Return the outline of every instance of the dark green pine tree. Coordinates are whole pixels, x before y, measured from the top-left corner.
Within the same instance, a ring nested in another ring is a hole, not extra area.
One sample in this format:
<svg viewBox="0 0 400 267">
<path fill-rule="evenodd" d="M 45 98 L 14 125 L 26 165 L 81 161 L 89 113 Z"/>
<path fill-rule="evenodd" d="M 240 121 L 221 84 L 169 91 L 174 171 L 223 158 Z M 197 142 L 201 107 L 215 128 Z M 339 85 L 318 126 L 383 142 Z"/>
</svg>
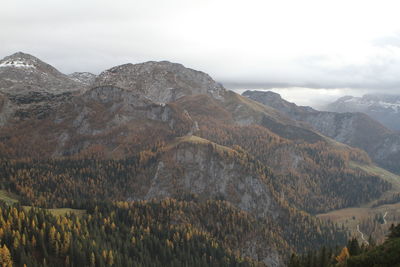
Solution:
<svg viewBox="0 0 400 267">
<path fill-rule="evenodd" d="M 320 267 L 324 267 L 328 265 L 329 259 L 329 258 L 326 247 L 324 246 L 323 246 L 320 251 L 318 266 Z"/>
<path fill-rule="evenodd" d="M 349 254 L 352 256 L 356 256 L 356 255 L 360 254 L 361 250 L 360 246 L 357 239 L 354 236 L 353 238 L 349 240 L 347 246 L 349 250 Z"/>
<path fill-rule="evenodd" d="M 400 224 L 399 224 L 396 226 L 395 226 L 392 224 L 390 228 L 390 233 L 388 237 L 391 238 L 399 238 L 400 236 Z"/>
<path fill-rule="evenodd" d="M 303 266 L 301 264 L 301 260 L 294 252 L 291 256 L 288 266 L 289 267 L 299 267 Z"/>
<path fill-rule="evenodd" d="M 376 246 L 376 241 L 372 238 L 371 234 L 368 239 L 369 247 L 370 248 L 372 248 Z"/>
</svg>

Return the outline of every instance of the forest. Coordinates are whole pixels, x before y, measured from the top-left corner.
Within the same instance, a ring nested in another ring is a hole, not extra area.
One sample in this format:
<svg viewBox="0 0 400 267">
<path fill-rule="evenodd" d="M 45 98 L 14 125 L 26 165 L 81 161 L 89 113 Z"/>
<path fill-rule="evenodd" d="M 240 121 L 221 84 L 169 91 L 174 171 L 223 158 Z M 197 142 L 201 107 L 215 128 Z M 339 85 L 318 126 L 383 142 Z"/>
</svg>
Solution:
<svg viewBox="0 0 400 267">
<path fill-rule="evenodd" d="M 227 236 L 240 238 L 242 234 L 252 230 L 252 226 L 246 216 L 237 211 L 227 208 L 221 210 L 227 218 L 226 223 L 231 227 L 226 227 L 223 233 L 216 229 L 217 225 L 210 222 L 199 222 L 202 228 L 183 221 L 177 224 L 174 220 L 184 220 L 190 211 L 186 204 L 167 199 L 163 202 L 155 203 L 140 202 L 131 204 L 120 202 L 113 204 L 102 203 L 88 208 L 85 214 L 80 216 L 72 212 L 65 215 L 54 215 L 44 209 L 15 206 L 0 205 L 0 232 L 1 244 L 0 263 L 5 266 L 156 266 L 262 266 L 249 258 L 243 258 L 235 251 L 228 248 L 238 240 L 226 240 L 222 237 Z M 218 203 L 209 203 L 199 208 L 204 213 Z"/>
<path fill-rule="evenodd" d="M 360 244 L 356 238 L 354 237 L 350 239 L 345 247 L 327 248 L 323 246 L 320 250 L 310 251 L 307 254 L 301 255 L 292 254 L 288 267 L 328 267 L 332 266 L 351 267 L 372 267 L 376 266 L 383 267 L 395 267 L 400 265 L 400 223 L 397 226 L 391 225 L 389 233 L 384 243 L 377 246 L 373 239 L 369 238 L 369 244 Z"/>
<path fill-rule="evenodd" d="M 129 226 L 132 222 L 123 221 L 130 211 L 136 213 L 135 217 L 146 216 L 137 223 L 137 227 L 150 226 L 158 229 L 157 239 L 161 238 L 162 246 L 173 241 L 173 235 L 159 236 L 166 228 L 158 228 L 169 224 L 178 227 L 180 236 L 185 235 L 188 227 L 215 241 L 222 254 L 215 260 L 207 254 L 209 265 L 224 266 L 235 266 L 235 262 L 243 264 L 262 264 L 244 257 L 246 248 L 241 246 L 243 240 L 258 240 L 254 246 L 260 259 L 269 252 L 263 248 L 272 246 L 282 255 L 293 253 L 306 253 L 310 248 L 345 244 L 348 237 L 346 230 L 330 222 L 325 222 L 293 207 L 298 207 L 310 212 L 355 204 L 375 197 L 391 186 L 378 178 L 359 171 L 346 168 L 345 157 L 352 156 L 339 151 L 336 155 L 324 150 L 325 145 L 321 143 L 313 145 L 298 144 L 297 149 L 309 159 L 304 166 L 304 172 L 313 173 L 306 178 L 321 188 L 315 199 L 294 190 L 296 184 L 291 184 L 299 176 L 292 172 L 275 174 L 275 171 L 264 165 L 261 151 L 268 152 L 269 147 L 261 137 L 250 143 L 238 137 L 237 141 L 227 145 L 231 150 L 223 149 L 212 143 L 202 144 L 213 153 L 224 159 L 230 158 L 234 161 L 238 161 L 248 173 L 252 172 L 262 177 L 271 189 L 274 198 L 282 207 L 277 218 L 257 218 L 252 214 L 233 207 L 230 203 L 220 199 L 210 199 L 205 202 L 193 193 L 187 192 L 178 192 L 167 200 L 141 201 L 142 193 L 147 187 L 149 182 L 147 177 L 153 177 L 158 162 L 168 156 L 168 145 L 161 142 L 132 156 L 121 159 L 106 159 L 97 151 L 91 155 L 79 155 L 53 159 L 36 159 L 32 158 L 12 159 L 3 157 L 0 161 L 1 183 L 2 189 L 17 196 L 21 207 L 15 207 L 21 213 L 46 213 L 49 220 L 55 220 L 52 215 L 45 212 L 44 208 L 70 208 L 86 210 L 86 215 L 79 217 L 73 214 L 62 216 L 62 220 L 76 220 L 93 228 L 86 229 L 87 239 L 95 239 L 92 234 L 101 233 L 102 229 L 112 229 L 99 238 L 97 242 L 103 244 L 113 243 L 113 265 L 118 266 L 133 266 L 137 263 L 141 266 L 150 266 L 150 259 L 142 259 L 139 255 L 157 255 L 161 248 L 153 249 L 159 245 L 137 246 L 143 247 L 143 253 L 133 252 L 127 254 L 139 256 L 127 259 L 122 256 L 132 244 L 125 238 L 127 232 L 115 233 L 120 225 Z M 99 264 L 107 264 L 107 257 L 103 256 L 103 250 L 110 251 L 110 247 L 97 248 L 83 254 L 72 250 L 70 254 L 51 254 L 57 249 L 40 246 L 43 251 L 38 252 L 27 249 L 21 255 L 12 249 L 15 236 L 10 234 L 5 244 L 18 265 L 25 258 L 40 266 L 46 258 L 46 264 L 68 261 L 71 266 L 89 265 L 91 257 Z M 188 248 L 182 248 L 174 244 L 175 251 L 163 252 L 155 266 L 165 266 L 166 257 L 180 253 L 184 255 Z M 193 259 L 177 258 L 174 266 L 192 266 L 189 262 L 205 262 L 201 258 L 204 253 L 200 253 Z M 91 247 L 81 239 L 85 235 L 79 234 L 68 242 L 77 242 L 77 248 Z M 271 140 L 267 140 L 268 144 L 285 148 L 285 140 L 278 140 L 271 134 Z M 57 230 L 60 234 L 57 250 L 61 250 L 62 244 L 67 237 Z M 121 221 L 109 221 L 113 212 L 120 215 Z M 331 166 L 327 169 L 320 168 L 317 161 L 324 161 L 324 166 Z M 183 149 L 192 144 L 178 143 L 177 146 Z M 121 241 L 107 241 L 117 237 L 121 234 Z M 229 260 L 225 262 L 217 262 L 225 257 L 224 252 Z M 343 183 L 347 185 L 354 183 L 354 187 L 339 186 Z M 360 192 L 353 191 L 355 186 L 361 187 Z M 197 246 L 208 240 L 203 237 Z M 96 216 L 96 210 L 101 212 L 101 217 Z M 11 225 L 15 224 L 19 225 L 18 221 L 11 221 Z M 51 241 L 41 238 L 45 244 Z M 27 206 L 36 208 L 26 211 Z M 336 206 L 325 204 L 337 202 Z M 94 221 L 103 222 L 94 226 Z M 248 133 L 258 134 L 250 129 Z M 158 225 L 152 225 L 147 219 Z M 313 203 L 320 203 L 312 208 Z M 31 235 L 24 238 L 33 239 Z M 44 232 L 51 230 L 47 227 Z M 242 133 L 247 129 L 241 129 Z"/>
</svg>

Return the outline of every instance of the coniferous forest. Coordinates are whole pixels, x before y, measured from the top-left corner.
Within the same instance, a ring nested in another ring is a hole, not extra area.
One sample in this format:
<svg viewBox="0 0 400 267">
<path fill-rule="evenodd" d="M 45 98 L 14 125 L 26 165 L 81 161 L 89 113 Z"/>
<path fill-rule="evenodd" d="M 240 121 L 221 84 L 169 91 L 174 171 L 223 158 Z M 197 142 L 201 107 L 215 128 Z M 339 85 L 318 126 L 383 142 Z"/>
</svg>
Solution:
<svg viewBox="0 0 400 267">
<path fill-rule="evenodd" d="M 3 266 L 154 266 L 261 266 L 261 264 L 248 258 L 243 258 L 234 250 L 228 249 L 235 246 L 242 236 L 254 230 L 253 222 L 243 214 L 221 202 L 208 203 L 201 206 L 192 207 L 187 203 L 168 199 L 162 202 L 154 203 L 139 202 L 134 204 L 123 202 L 112 204 L 104 204 L 88 207 L 85 214 L 77 215 L 73 212 L 63 215 L 54 215 L 43 209 L 1 205 L 0 216 L 0 230 L 1 246 L 0 261 Z M 188 222 L 197 214 L 201 211 L 207 217 L 193 225 Z M 221 231 L 217 228 L 222 215 L 226 219 L 223 221 L 229 225 Z M 219 210 L 222 214 L 212 217 L 209 210 Z"/>
<path fill-rule="evenodd" d="M 391 225 L 390 231 L 384 243 L 377 246 L 373 239 L 369 238 L 369 244 L 360 244 L 358 240 L 354 237 L 350 239 L 345 247 L 328 248 L 323 247 L 319 250 L 309 252 L 300 256 L 295 254 L 291 256 L 288 266 L 293 267 L 341 266 L 354 267 L 372 267 L 376 266 L 383 267 L 392 267 L 400 266 L 400 223 L 397 226 Z"/>
</svg>

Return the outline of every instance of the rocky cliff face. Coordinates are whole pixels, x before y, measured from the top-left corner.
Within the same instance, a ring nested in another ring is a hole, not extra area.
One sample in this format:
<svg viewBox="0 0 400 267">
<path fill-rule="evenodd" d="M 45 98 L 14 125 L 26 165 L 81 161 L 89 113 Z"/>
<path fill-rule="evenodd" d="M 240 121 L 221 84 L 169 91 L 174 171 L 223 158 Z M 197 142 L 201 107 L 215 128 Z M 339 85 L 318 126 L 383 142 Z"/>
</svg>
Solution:
<svg viewBox="0 0 400 267">
<path fill-rule="evenodd" d="M 66 92 L 57 94 L 48 93 L 48 92 L 27 91 L 27 92 L 15 94 L 11 93 L 4 94 L 0 93 L 0 99 L 2 99 L 0 106 L 0 126 L 4 126 L 10 123 L 16 123 L 27 120 L 36 119 L 40 120 L 46 118 L 56 111 L 61 104 L 71 99 L 72 95 L 70 92 Z"/>
<path fill-rule="evenodd" d="M 232 149 L 218 145 L 207 140 L 194 136 L 187 136 L 179 139 L 175 145 L 169 148 L 164 157 L 165 163 L 163 160 L 158 163 L 157 170 L 154 176 L 151 180 L 151 185 L 149 190 L 145 197 L 147 199 L 157 198 L 171 196 L 179 192 L 189 192 L 198 196 L 202 199 L 210 198 L 227 200 L 243 210 L 250 212 L 258 217 L 272 216 L 276 218 L 279 213 L 278 205 L 272 197 L 272 193 L 264 179 L 258 174 L 247 168 L 243 169 L 243 166 L 240 161 L 234 159 L 240 156 L 238 152 Z M 173 176 L 177 172 L 170 169 L 179 166 L 179 172 L 183 175 L 181 179 L 177 180 L 172 184 L 169 182 L 174 180 Z"/>
<path fill-rule="evenodd" d="M 249 98 L 259 102 L 265 105 L 273 107 L 287 115 L 293 119 L 306 122 L 310 125 L 317 131 L 340 142 L 347 144 L 351 146 L 360 148 L 366 151 L 372 159 L 382 166 L 396 172 L 400 172 L 400 168 L 396 162 L 399 158 L 400 151 L 399 149 L 400 135 L 388 129 L 378 122 L 372 119 L 365 114 L 361 113 L 344 113 L 317 111 L 309 107 L 301 107 L 282 99 L 279 94 L 273 92 L 255 91 L 247 91 L 242 94 Z"/>
<path fill-rule="evenodd" d="M 72 98 L 68 101 L 64 102 L 53 115 L 49 119 L 56 128 L 60 129 L 60 136 L 63 136 L 63 142 L 58 142 L 53 155 L 73 154 L 83 150 L 95 144 L 102 144 L 111 155 L 115 156 L 120 153 L 126 154 L 125 150 L 127 145 L 132 142 L 132 138 L 136 138 L 137 144 L 132 144 L 139 146 L 165 138 L 169 139 L 175 136 L 188 133 L 195 127 L 195 123 L 185 111 L 169 104 L 161 104 L 155 103 L 142 95 L 124 89 L 111 86 L 94 87 L 83 94 Z"/>
<path fill-rule="evenodd" d="M 390 129 L 398 131 L 400 130 L 400 95 L 383 95 L 376 94 L 374 95 L 365 95 L 361 97 L 345 96 L 326 106 L 324 109 L 335 112 L 362 112 L 366 114 L 372 118 L 378 121 Z"/>
<path fill-rule="evenodd" d="M 217 199 L 226 200 L 242 210 L 251 213 L 257 218 L 270 218 L 277 219 L 281 213 L 281 208 L 274 197 L 268 184 L 269 177 L 263 177 L 248 168 L 236 159 L 240 152 L 216 144 L 195 136 L 186 136 L 178 139 L 176 143 L 168 148 L 158 163 L 153 177 L 151 177 L 145 199 L 162 199 L 166 197 L 176 197 L 183 193 L 195 196 L 198 200 Z M 274 247 L 264 240 L 256 238 L 252 241 L 241 245 L 242 254 L 250 257 L 257 258 L 271 266 L 278 266 L 282 265 L 282 259 Z"/>
</svg>

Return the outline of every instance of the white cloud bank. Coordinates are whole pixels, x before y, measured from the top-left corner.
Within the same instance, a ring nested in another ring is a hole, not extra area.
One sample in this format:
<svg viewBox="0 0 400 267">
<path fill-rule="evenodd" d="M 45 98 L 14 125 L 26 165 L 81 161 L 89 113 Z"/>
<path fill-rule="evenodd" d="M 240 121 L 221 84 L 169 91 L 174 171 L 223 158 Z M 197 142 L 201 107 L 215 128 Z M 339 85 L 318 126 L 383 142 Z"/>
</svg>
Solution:
<svg viewBox="0 0 400 267">
<path fill-rule="evenodd" d="M 341 88 L 328 88 L 330 89 L 321 88 L 315 89 L 317 88 L 295 87 L 290 87 L 286 88 L 272 88 L 264 89 L 266 88 L 249 89 L 251 90 L 268 91 L 272 91 L 281 95 L 282 98 L 290 102 L 303 106 L 310 106 L 318 110 L 324 110 L 325 106 L 335 101 L 339 98 L 346 95 L 357 96 L 361 96 L 365 94 L 376 93 L 378 92 L 375 90 L 363 89 Z M 241 94 L 248 89 L 234 89 L 232 90 L 240 94 Z"/>
</svg>

